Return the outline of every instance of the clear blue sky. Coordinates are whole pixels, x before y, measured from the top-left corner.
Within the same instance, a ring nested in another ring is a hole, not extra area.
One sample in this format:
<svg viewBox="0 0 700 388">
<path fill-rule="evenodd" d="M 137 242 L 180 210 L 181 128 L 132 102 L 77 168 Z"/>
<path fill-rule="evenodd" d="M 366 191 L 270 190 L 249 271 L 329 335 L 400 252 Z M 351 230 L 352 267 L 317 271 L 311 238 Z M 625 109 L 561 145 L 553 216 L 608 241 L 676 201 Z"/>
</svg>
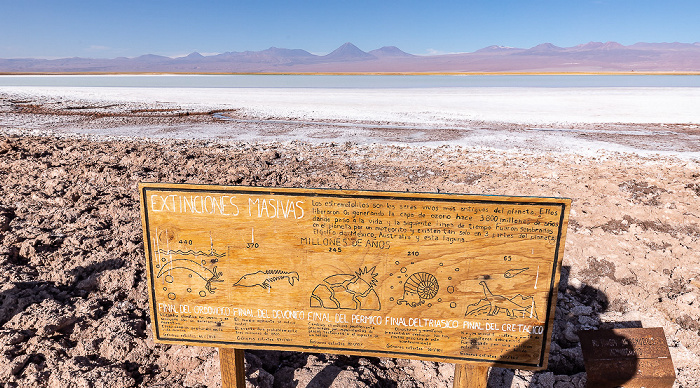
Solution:
<svg viewBox="0 0 700 388">
<path fill-rule="evenodd" d="M 625 45 L 640 42 L 700 42 L 700 0 L 560 0 L 398 1 L 332 0 L 310 1 L 299 0 L 271 1 L 260 0 L 234 1 L 123 0 L 119 1 L 31 0 L 0 0 L 0 58 L 38 57 L 43 58 L 81 57 L 110 58 L 121 56 L 131 57 L 149 53 L 170 56 L 180 56 L 195 51 L 205 54 L 230 51 L 261 50 L 269 47 L 300 48 L 318 54 L 328 53 L 348 41 L 367 51 L 391 44 L 413 54 L 470 52 L 492 44 L 527 48 L 546 42 L 566 47 L 591 41 L 616 41 Z"/>
</svg>

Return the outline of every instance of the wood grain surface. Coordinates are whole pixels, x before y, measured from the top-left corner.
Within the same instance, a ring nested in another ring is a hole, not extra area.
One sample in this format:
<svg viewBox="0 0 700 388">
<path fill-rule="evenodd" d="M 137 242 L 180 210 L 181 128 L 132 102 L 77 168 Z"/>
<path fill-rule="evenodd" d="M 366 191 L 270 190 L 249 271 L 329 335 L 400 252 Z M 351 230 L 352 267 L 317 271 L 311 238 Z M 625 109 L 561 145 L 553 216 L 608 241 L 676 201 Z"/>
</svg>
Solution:
<svg viewBox="0 0 700 388">
<path fill-rule="evenodd" d="M 220 370 L 221 370 L 222 388 L 245 388 L 245 376 L 244 353 L 244 349 L 223 348 L 219 348 Z"/>
<path fill-rule="evenodd" d="M 458 364 L 456 366 L 453 384 L 453 388 L 487 388 L 488 384 L 488 376 L 489 368 L 490 367 L 478 364 Z"/>
<path fill-rule="evenodd" d="M 156 342 L 250 349 L 272 349 L 395 357 L 535 369 L 546 368 L 570 200 L 557 198 L 513 197 L 443 194 L 237 187 L 144 183 L 139 185 L 154 335 Z"/>
</svg>

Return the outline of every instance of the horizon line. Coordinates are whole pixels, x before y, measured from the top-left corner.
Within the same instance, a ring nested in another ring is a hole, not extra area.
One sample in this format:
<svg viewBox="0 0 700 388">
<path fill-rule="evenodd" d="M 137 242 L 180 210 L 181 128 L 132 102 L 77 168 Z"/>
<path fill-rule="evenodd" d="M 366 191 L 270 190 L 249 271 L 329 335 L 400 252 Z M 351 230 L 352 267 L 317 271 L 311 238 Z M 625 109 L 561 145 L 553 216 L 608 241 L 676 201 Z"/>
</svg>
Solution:
<svg viewBox="0 0 700 388">
<path fill-rule="evenodd" d="M 342 75 L 348 75 L 352 76 L 363 75 L 394 76 L 431 75 L 484 75 L 488 76 L 509 75 L 615 75 L 700 75 L 700 71 L 671 71 L 578 71 L 566 72 L 562 71 L 542 72 L 513 71 L 493 72 L 436 72 L 432 71 L 420 72 L 0 72 L 0 76 L 51 75 L 333 75 L 337 76 Z"/>
</svg>

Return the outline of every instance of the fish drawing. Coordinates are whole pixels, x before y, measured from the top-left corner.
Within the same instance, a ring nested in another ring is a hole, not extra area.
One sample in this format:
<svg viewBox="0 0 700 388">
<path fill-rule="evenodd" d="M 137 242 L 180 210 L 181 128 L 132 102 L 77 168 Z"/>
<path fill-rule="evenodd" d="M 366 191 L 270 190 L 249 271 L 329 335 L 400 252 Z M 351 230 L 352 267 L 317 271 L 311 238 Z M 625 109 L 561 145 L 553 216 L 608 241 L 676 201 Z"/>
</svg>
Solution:
<svg viewBox="0 0 700 388">
<path fill-rule="evenodd" d="M 279 270 L 266 270 L 247 274 L 241 277 L 233 286 L 239 286 L 250 287 L 259 286 L 266 290 L 271 288 L 271 283 L 283 279 L 287 279 L 290 285 L 294 286 L 294 280 L 299 280 L 299 276 L 297 272 L 290 272 Z"/>
<path fill-rule="evenodd" d="M 221 280 L 222 272 L 217 271 L 217 266 L 210 269 L 195 261 L 190 259 L 173 259 L 163 265 L 158 273 L 157 278 L 159 278 L 165 275 L 168 282 L 172 282 L 172 274 L 171 276 L 171 280 L 168 281 L 167 274 L 171 274 L 173 270 L 184 269 L 192 272 L 204 280 L 206 290 L 213 294 L 216 288 L 212 286 L 212 283 L 217 282 L 224 282 Z"/>
</svg>

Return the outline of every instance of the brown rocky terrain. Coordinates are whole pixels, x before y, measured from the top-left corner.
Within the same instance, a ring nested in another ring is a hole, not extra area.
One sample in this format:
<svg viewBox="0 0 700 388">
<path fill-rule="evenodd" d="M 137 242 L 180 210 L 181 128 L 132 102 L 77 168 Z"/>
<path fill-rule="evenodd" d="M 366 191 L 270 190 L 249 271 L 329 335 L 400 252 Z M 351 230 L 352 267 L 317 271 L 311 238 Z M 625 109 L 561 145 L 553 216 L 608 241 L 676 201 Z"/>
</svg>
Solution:
<svg viewBox="0 0 700 388">
<path fill-rule="evenodd" d="M 46 133 L 29 135 L 27 120 L 77 120 L 85 117 L 40 116 L 46 112 L 7 113 L 0 117 L 0 375 L 0 384 L 9 387 L 220 387 L 218 354 L 215 348 L 157 345 L 152 340 L 137 189 L 137 182 L 177 182 L 278 187 L 304 187 L 568 197 L 573 199 L 548 369 L 537 373 L 493 368 L 489 379 L 493 387 L 584 387 L 586 377 L 576 331 L 616 327 L 664 327 L 677 373 L 676 387 L 700 387 L 700 253 L 700 160 L 689 158 L 601 151 L 587 156 L 569 152 L 512 152 L 469 147 L 323 142 L 250 142 L 211 139 L 193 140 L 94 137 Z M 428 387 L 451 386 L 454 365 L 410 360 L 274 351 L 247 351 L 246 360 L 248 387 Z M 208 116 L 172 115 L 158 118 L 140 118 L 139 125 L 205 125 Z"/>
</svg>

